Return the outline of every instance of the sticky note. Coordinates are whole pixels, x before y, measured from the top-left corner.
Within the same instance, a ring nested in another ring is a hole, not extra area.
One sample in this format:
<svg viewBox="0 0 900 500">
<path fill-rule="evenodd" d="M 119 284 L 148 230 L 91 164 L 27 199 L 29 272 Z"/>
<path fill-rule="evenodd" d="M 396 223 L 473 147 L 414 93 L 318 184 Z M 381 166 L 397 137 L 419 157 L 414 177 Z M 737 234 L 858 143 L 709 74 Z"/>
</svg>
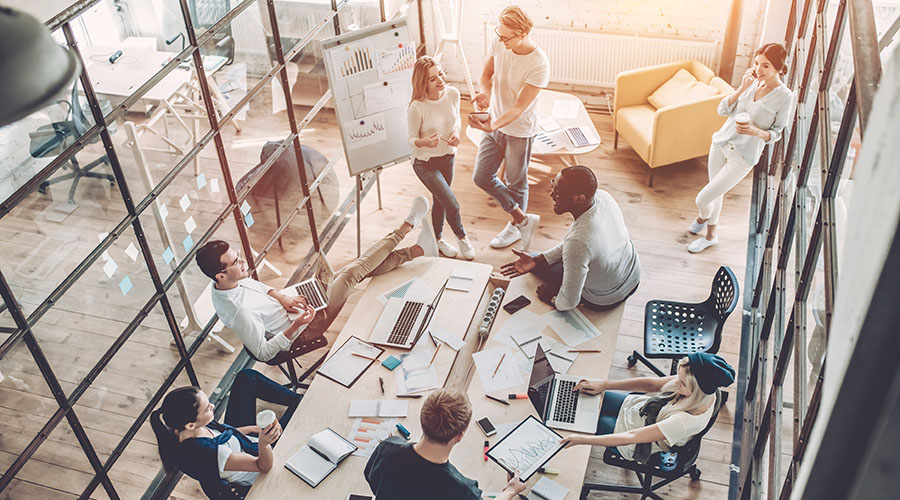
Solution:
<svg viewBox="0 0 900 500">
<path fill-rule="evenodd" d="M 125 251 L 126 255 L 132 259 L 132 261 L 136 261 L 139 251 L 133 243 L 129 243 L 129 244 Z"/>
<path fill-rule="evenodd" d="M 174 252 L 172 251 L 171 247 L 167 247 L 162 254 L 162 257 L 167 264 L 171 262 L 173 260 L 174 256 Z"/>
<path fill-rule="evenodd" d="M 110 279 L 117 269 L 117 265 L 114 260 L 110 258 L 103 267 L 103 271 L 106 275 Z"/>
<path fill-rule="evenodd" d="M 210 180 L 210 188 L 212 193 L 216 193 L 220 191 L 218 178 L 214 178 Z"/>
<path fill-rule="evenodd" d="M 251 213 L 246 213 L 244 217 L 245 222 L 247 227 L 250 228 L 254 224 L 254 220 Z"/>
<path fill-rule="evenodd" d="M 159 204 L 158 211 L 161 218 L 161 219 L 165 220 L 166 219 L 168 214 L 168 210 L 165 204 Z"/>
<path fill-rule="evenodd" d="M 392 355 L 380 363 L 384 366 L 390 370 L 395 369 L 402 361 L 396 357 Z"/>
<path fill-rule="evenodd" d="M 206 178 L 204 173 L 200 173 L 196 178 L 196 182 L 197 186 L 198 189 L 202 189 L 206 186 L 207 182 Z"/>
<path fill-rule="evenodd" d="M 184 223 L 185 228 L 188 234 L 192 234 L 193 230 L 195 230 L 197 226 L 192 216 L 190 216 Z"/>
<path fill-rule="evenodd" d="M 183 240 L 183 244 L 185 251 L 188 251 L 193 247 L 194 243 L 191 236 L 189 235 Z"/>
<path fill-rule="evenodd" d="M 191 204 L 190 197 L 186 194 L 179 200 L 179 204 L 183 212 L 187 210 L 187 209 Z"/>
<path fill-rule="evenodd" d="M 240 208 L 241 212 L 241 213 L 245 215 L 249 213 L 251 209 L 251 207 L 248 202 L 245 199 L 244 201 Z"/>
<path fill-rule="evenodd" d="M 119 282 L 119 287 L 123 295 L 127 295 L 127 293 L 134 287 L 129 277 L 127 275 Z"/>
<path fill-rule="evenodd" d="M 109 261 L 111 257 L 108 251 L 104 251 L 101 255 L 102 260 L 105 261 Z"/>
</svg>

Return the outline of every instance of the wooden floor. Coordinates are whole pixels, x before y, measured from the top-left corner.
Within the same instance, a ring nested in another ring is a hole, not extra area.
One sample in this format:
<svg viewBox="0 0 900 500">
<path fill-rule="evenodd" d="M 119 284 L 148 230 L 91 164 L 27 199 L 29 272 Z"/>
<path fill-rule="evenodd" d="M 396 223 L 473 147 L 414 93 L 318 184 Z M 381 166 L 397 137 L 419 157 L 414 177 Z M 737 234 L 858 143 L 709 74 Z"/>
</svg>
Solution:
<svg viewBox="0 0 900 500">
<path fill-rule="evenodd" d="M 653 189 L 647 186 L 648 169 L 623 140 L 615 151 L 610 116 L 593 114 L 604 143 L 593 152 L 578 158 L 596 172 L 600 185 L 618 201 L 640 257 L 643 271 L 641 286 L 626 306 L 611 376 L 617 378 L 648 374 L 646 369 L 627 367 L 626 355 L 643 347 L 643 306 L 651 297 L 700 302 L 707 297 L 712 277 L 720 265 L 728 265 L 743 280 L 750 190 L 748 178 L 726 196 L 717 246 L 695 256 L 685 251 L 691 236 L 686 230 L 696 211 L 693 199 L 706 180 L 705 157 L 656 170 Z M 84 180 L 77 197 L 78 208 L 70 214 L 57 215 L 68 185 L 53 186 L 50 195 L 34 194 L 0 222 L 0 266 L 27 311 L 33 310 L 97 243 L 97 233 L 108 231 L 126 215 L 119 191 L 100 181 Z M 36 326 L 35 333 L 65 391 L 72 391 L 153 293 L 149 275 L 123 253 L 132 237 L 119 239 L 109 253 L 119 266 L 112 279 L 104 276 L 102 258 Z M 74 408 L 102 461 L 107 457 L 178 359 L 165 321 L 157 305 Z M 24 344 L 0 361 L 0 371 L 6 377 L 0 385 L 0 469 L 6 470 L 52 415 L 57 405 Z M 91 468 L 68 424 L 63 420 L 1 495 L 0 499 L 77 498 L 92 477 Z M 462 208 L 463 221 L 479 260 L 498 267 L 512 258 L 510 251 L 489 249 L 488 242 L 504 225 L 506 219 L 496 202 L 474 185 L 471 178 L 476 148 L 464 138 L 457 157 L 453 187 Z M 704 441 L 699 462 L 703 475 L 698 483 L 683 478 L 662 489 L 663 498 L 723 498 L 727 492 L 734 407 L 733 395 Z M 225 194 L 198 187 L 190 165 L 159 198 L 169 207 L 170 244 L 178 256 L 187 231 L 180 227 L 191 214 L 198 226 L 194 238 L 201 236 L 224 208 Z M 381 176 L 383 208 L 379 210 L 375 190 L 363 201 L 363 247 L 399 225 L 413 197 L 427 192 L 406 163 L 387 169 Z M 236 179 L 256 164 L 261 144 L 287 136 L 286 113 L 272 114 L 269 96 L 258 97 L 239 135 L 230 127 L 225 129 L 226 152 Z M 138 498 L 160 468 L 153 436 L 146 422 L 109 473 L 121 498 Z M 571 217 L 553 215 L 549 196 L 550 180 L 563 165 L 555 158 L 534 158 L 529 171 L 530 192 L 529 211 L 543 217 L 531 249 L 546 249 L 565 236 Z M 259 277 L 279 287 L 311 246 L 304 212 L 293 223 L 287 236 L 267 256 L 280 275 L 263 266 Z M 220 351 L 212 341 L 202 346 L 193 361 L 203 388 L 210 391 L 235 357 Z M 331 156 L 341 148 L 333 113 L 325 108 L 302 135 L 302 141 Z M 250 230 L 252 245 L 261 248 L 276 226 L 268 200 L 257 199 L 252 210 L 256 223 Z M 356 257 L 355 225 L 352 220 L 328 255 L 335 268 Z M 150 213 L 140 217 L 157 265 L 165 278 L 170 272 L 161 257 L 165 244 Z M 317 215 L 330 213 L 332 198 L 343 199 L 353 186 L 342 161 L 326 201 L 315 206 Z M 735 365 L 740 342 L 740 316 L 736 312 L 726 325 L 720 353 Z M 589 472 L 590 480 L 634 484 L 634 479 L 599 462 Z M 183 277 L 187 292 L 193 302 L 209 281 L 191 264 Z M 208 181 L 222 178 L 212 145 L 201 153 L 199 167 Z M 156 183 L 176 156 L 164 153 L 147 153 Z M 196 481 L 183 478 L 171 498 L 203 499 Z M 133 155 L 121 154 L 129 184 L 142 185 Z M 214 237 L 236 241 L 236 231 L 230 216 Z M 356 304 L 354 295 L 328 335 L 333 339 Z M 123 297 L 116 284 L 129 271 L 135 289 Z M 183 213 L 177 205 L 184 193 L 190 195 L 192 207 Z M 172 303 L 178 320 L 185 316 L 177 293 Z M 139 200 L 147 191 L 134 186 L 132 196 Z M 281 374 L 265 365 L 260 369 L 274 378 Z M 622 494 L 603 494 L 594 498 L 619 498 Z M 101 487 L 92 497 L 107 498 Z M 226 334 L 227 341 L 239 346 L 238 339 Z M 0 326 L 9 323 L 6 314 L 0 316 Z M 124 136 L 119 132 L 114 138 L 118 147 Z M 183 373 L 175 385 L 188 384 Z M 295 107 L 300 117 L 308 108 Z"/>
</svg>

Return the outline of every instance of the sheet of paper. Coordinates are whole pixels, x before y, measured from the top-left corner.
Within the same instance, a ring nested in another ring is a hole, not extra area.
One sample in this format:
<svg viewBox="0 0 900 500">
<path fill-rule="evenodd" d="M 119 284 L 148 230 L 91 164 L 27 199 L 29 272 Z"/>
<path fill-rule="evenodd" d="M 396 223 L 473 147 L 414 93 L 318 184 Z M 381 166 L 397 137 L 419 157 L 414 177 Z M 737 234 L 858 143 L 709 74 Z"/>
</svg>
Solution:
<svg viewBox="0 0 900 500">
<path fill-rule="evenodd" d="M 434 351 L 432 348 L 417 348 L 413 352 L 400 355 L 402 361 L 400 366 L 395 370 L 396 376 L 398 394 L 406 394 L 419 392 L 438 388 L 440 384 L 434 367 L 431 363 L 432 356 Z"/>
<path fill-rule="evenodd" d="M 365 417 L 355 419 L 348 436 L 349 440 L 359 448 L 352 455 L 364 457 L 369 457 L 380 442 L 390 436 L 398 420 L 393 418 Z"/>
<path fill-rule="evenodd" d="M 529 358 L 532 359 L 535 357 L 537 346 L 540 345 L 544 351 L 546 353 L 550 351 L 557 342 L 547 335 L 541 335 L 536 339 L 520 346 L 521 351 Z"/>
<path fill-rule="evenodd" d="M 218 193 L 220 190 L 219 186 L 219 182 L 217 178 L 213 178 L 209 180 L 210 184 L 210 189 L 212 193 Z"/>
<path fill-rule="evenodd" d="M 437 340 L 443 342 L 456 351 L 465 346 L 465 341 L 447 330 L 439 328 L 431 328 L 429 331 L 431 336 Z"/>
<path fill-rule="evenodd" d="M 408 414 L 408 401 L 398 400 L 351 400 L 348 416 L 351 417 L 406 417 Z"/>
<path fill-rule="evenodd" d="M 192 234 L 192 233 L 196 228 L 197 226 L 192 216 L 189 216 L 184 223 L 185 228 L 188 234 Z"/>
<path fill-rule="evenodd" d="M 187 208 L 189 208 L 191 204 L 190 198 L 189 198 L 188 194 L 184 194 L 180 200 L 179 201 L 179 205 L 183 212 L 187 210 Z"/>
<path fill-rule="evenodd" d="M 126 255 L 132 259 L 132 261 L 136 261 L 138 254 L 139 256 L 139 251 L 136 246 L 132 243 L 131 244 L 130 242 L 125 251 Z"/>
<path fill-rule="evenodd" d="M 493 392 L 514 387 L 519 387 L 525 384 L 512 353 L 508 347 L 500 347 L 481 351 L 472 355 L 485 392 Z"/>
<path fill-rule="evenodd" d="M 515 348 L 517 345 L 511 337 L 512 334 L 518 332 L 540 332 L 547 323 L 547 318 L 543 315 L 536 314 L 527 309 L 521 309 L 512 315 L 501 325 L 499 329 L 496 329 L 490 334 L 493 339 L 507 346 Z"/>
<path fill-rule="evenodd" d="M 413 68 L 416 59 L 415 48 L 413 44 L 401 44 L 396 47 L 390 47 L 376 50 L 376 61 L 379 77 L 383 78 L 388 75 L 404 72 Z"/>
<path fill-rule="evenodd" d="M 370 43 L 366 42 L 344 44 L 343 50 L 338 49 L 331 52 L 334 63 L 335 73 L 338 78 L 346 78 L 353 75 L 374 69 L 374 50 Z"/>
<path fill-rule="evenodd" d="M 409 300 L 413 300 L 430 303 L 437 292 L 433 290 L 421 279 L 417 277 L 386 292 L 378 297 L 379 302 L 386 304 L 389 298 L 399 298 Z"/>
<path fill-rule="evenodd" d="M 552 111 L 551 113 L 553 118 L 560 119 L 576 119 L 578 116 L 578 112 L 581 105 L 578 101 L 566 99 L 558 99 L 553 102 Z"/>
<path fill-rule="evenodd" d="M 355 353 L 374 358 L 378 357 L 384 350 L 355 337 L 351 337 L 317 370 L 324 375 L 346 386 L 350 386 L 360 373 L 368 368 L 372 362 L 368 359 L 352 355 Z"/>
<path fill-rule="evenodd" d="M 549 132 L 560 129 L 559 123 L 552 117 L 539 117 L 539 124 L 542 130 L 546 132 Z"/>
<path fill-rule="evenodd" d="M 511 338 L 515 341 L 517 345 L 521 346 L 529 343 L 540 338 L 541 334 L 537 331 L 533 330 L 524 330 L 511 333 Z"/>
<path fill-rule="evenodd" d="M 385 123 L 385 119 L 383 113 L 377 113 L 358 119 L 348 120 L 343 123 L 344 135 L 348 149 L 353 150 L 364 146 L 382 143 L 387 140 L 387 135 Z"/>
<path fill-rule="evenodd" d="M 252 207 L 250 205 L 247 200 L 244 200 L 244 201 L 240 207 L 240 209 L 241 213 L 245 215 L 249 213 L 250 212 Z"/>
<path fill-rule="evenodd" d="M 557 334 L 561 340 L 571 347 L 577 346 L 583 343 L 600 336 L 601 332 L 594 326 L 586 316 L 576 309 L 563 312 L 557 311 L 552 311 L 545 314 L 547 318 L 547 322 Z"/>
<path fill-rule="evenodd" d="M 403 77 L 406 75 L 392 75 L 377 82 L 366 85 L 363 88 L 366 110 L 367 114 L 379 113 L 386 110 L 398 107 L 405 107 L 409 104 L 410 96 L 409 80 Z"/>
<path fill-rule="evenodd" d="M 452 270 L 447 285 L 447 289 L 469 292 L 474 284 L 475 274 L 472 268 L 457 267 Z"/>
<path fill-rule="evenodd" d="M 516 351 L 514 354 L 514 359 L 519 370 L 524 374 L 526 378 L 530 377 L 533 366 L 533 360 L 528 358 L 522 352 Z"/>
<path fill-rule="evenodd" d="M 102 269 L 107 278 L 111 278 L 115 272 L 117 270 L 118 266 L 114 260 L 110 258 L 105 264 Z"/>
<path fill-rule="evenodd" d="M 547 500 L 563 500 L 569 491 L 566 487 L 552 480 L 545 476 L 542 476 L 532 488 L 531 492 L 538 494 L 540 499 Z"/>
</svg>

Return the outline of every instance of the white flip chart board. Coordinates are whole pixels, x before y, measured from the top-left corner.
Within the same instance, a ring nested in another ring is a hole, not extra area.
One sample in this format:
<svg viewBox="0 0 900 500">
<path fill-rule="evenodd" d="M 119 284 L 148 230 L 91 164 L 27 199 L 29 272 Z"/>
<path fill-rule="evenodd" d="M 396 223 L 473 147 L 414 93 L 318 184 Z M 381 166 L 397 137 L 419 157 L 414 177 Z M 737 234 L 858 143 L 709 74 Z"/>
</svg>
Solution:
<svg viewBox="0 0 900 500">
<path fill-rule="evenodd" d="M 416 55 L 415 45 L 411 42 L 405 17 L 329 38 L 323 42 L 325 64 L 350 175 L 357 175 L 378 167 L 387 166 L 408 159 L 411 153 L 408 141 L 407 110 L 411 95 L 411 77 Z"/>
</svg>

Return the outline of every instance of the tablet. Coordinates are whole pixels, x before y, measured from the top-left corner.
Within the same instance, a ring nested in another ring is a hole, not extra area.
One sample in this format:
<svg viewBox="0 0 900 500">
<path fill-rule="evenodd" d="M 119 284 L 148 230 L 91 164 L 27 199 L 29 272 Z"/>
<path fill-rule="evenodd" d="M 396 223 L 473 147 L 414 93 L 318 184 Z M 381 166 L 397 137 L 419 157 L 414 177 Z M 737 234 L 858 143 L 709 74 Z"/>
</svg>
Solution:
<svg viewBox="0 0 900 500">
<path fill-rule="evenodd" d="M 518 471 L 522 481 L 526 481 L 541 467 L 564 447 L 560 442 L 562 436 L 545 425 L 533 416 L 529 416 L 487 451 L 487 456 L 497 463 L 511 475 Z"/>
</svg>

